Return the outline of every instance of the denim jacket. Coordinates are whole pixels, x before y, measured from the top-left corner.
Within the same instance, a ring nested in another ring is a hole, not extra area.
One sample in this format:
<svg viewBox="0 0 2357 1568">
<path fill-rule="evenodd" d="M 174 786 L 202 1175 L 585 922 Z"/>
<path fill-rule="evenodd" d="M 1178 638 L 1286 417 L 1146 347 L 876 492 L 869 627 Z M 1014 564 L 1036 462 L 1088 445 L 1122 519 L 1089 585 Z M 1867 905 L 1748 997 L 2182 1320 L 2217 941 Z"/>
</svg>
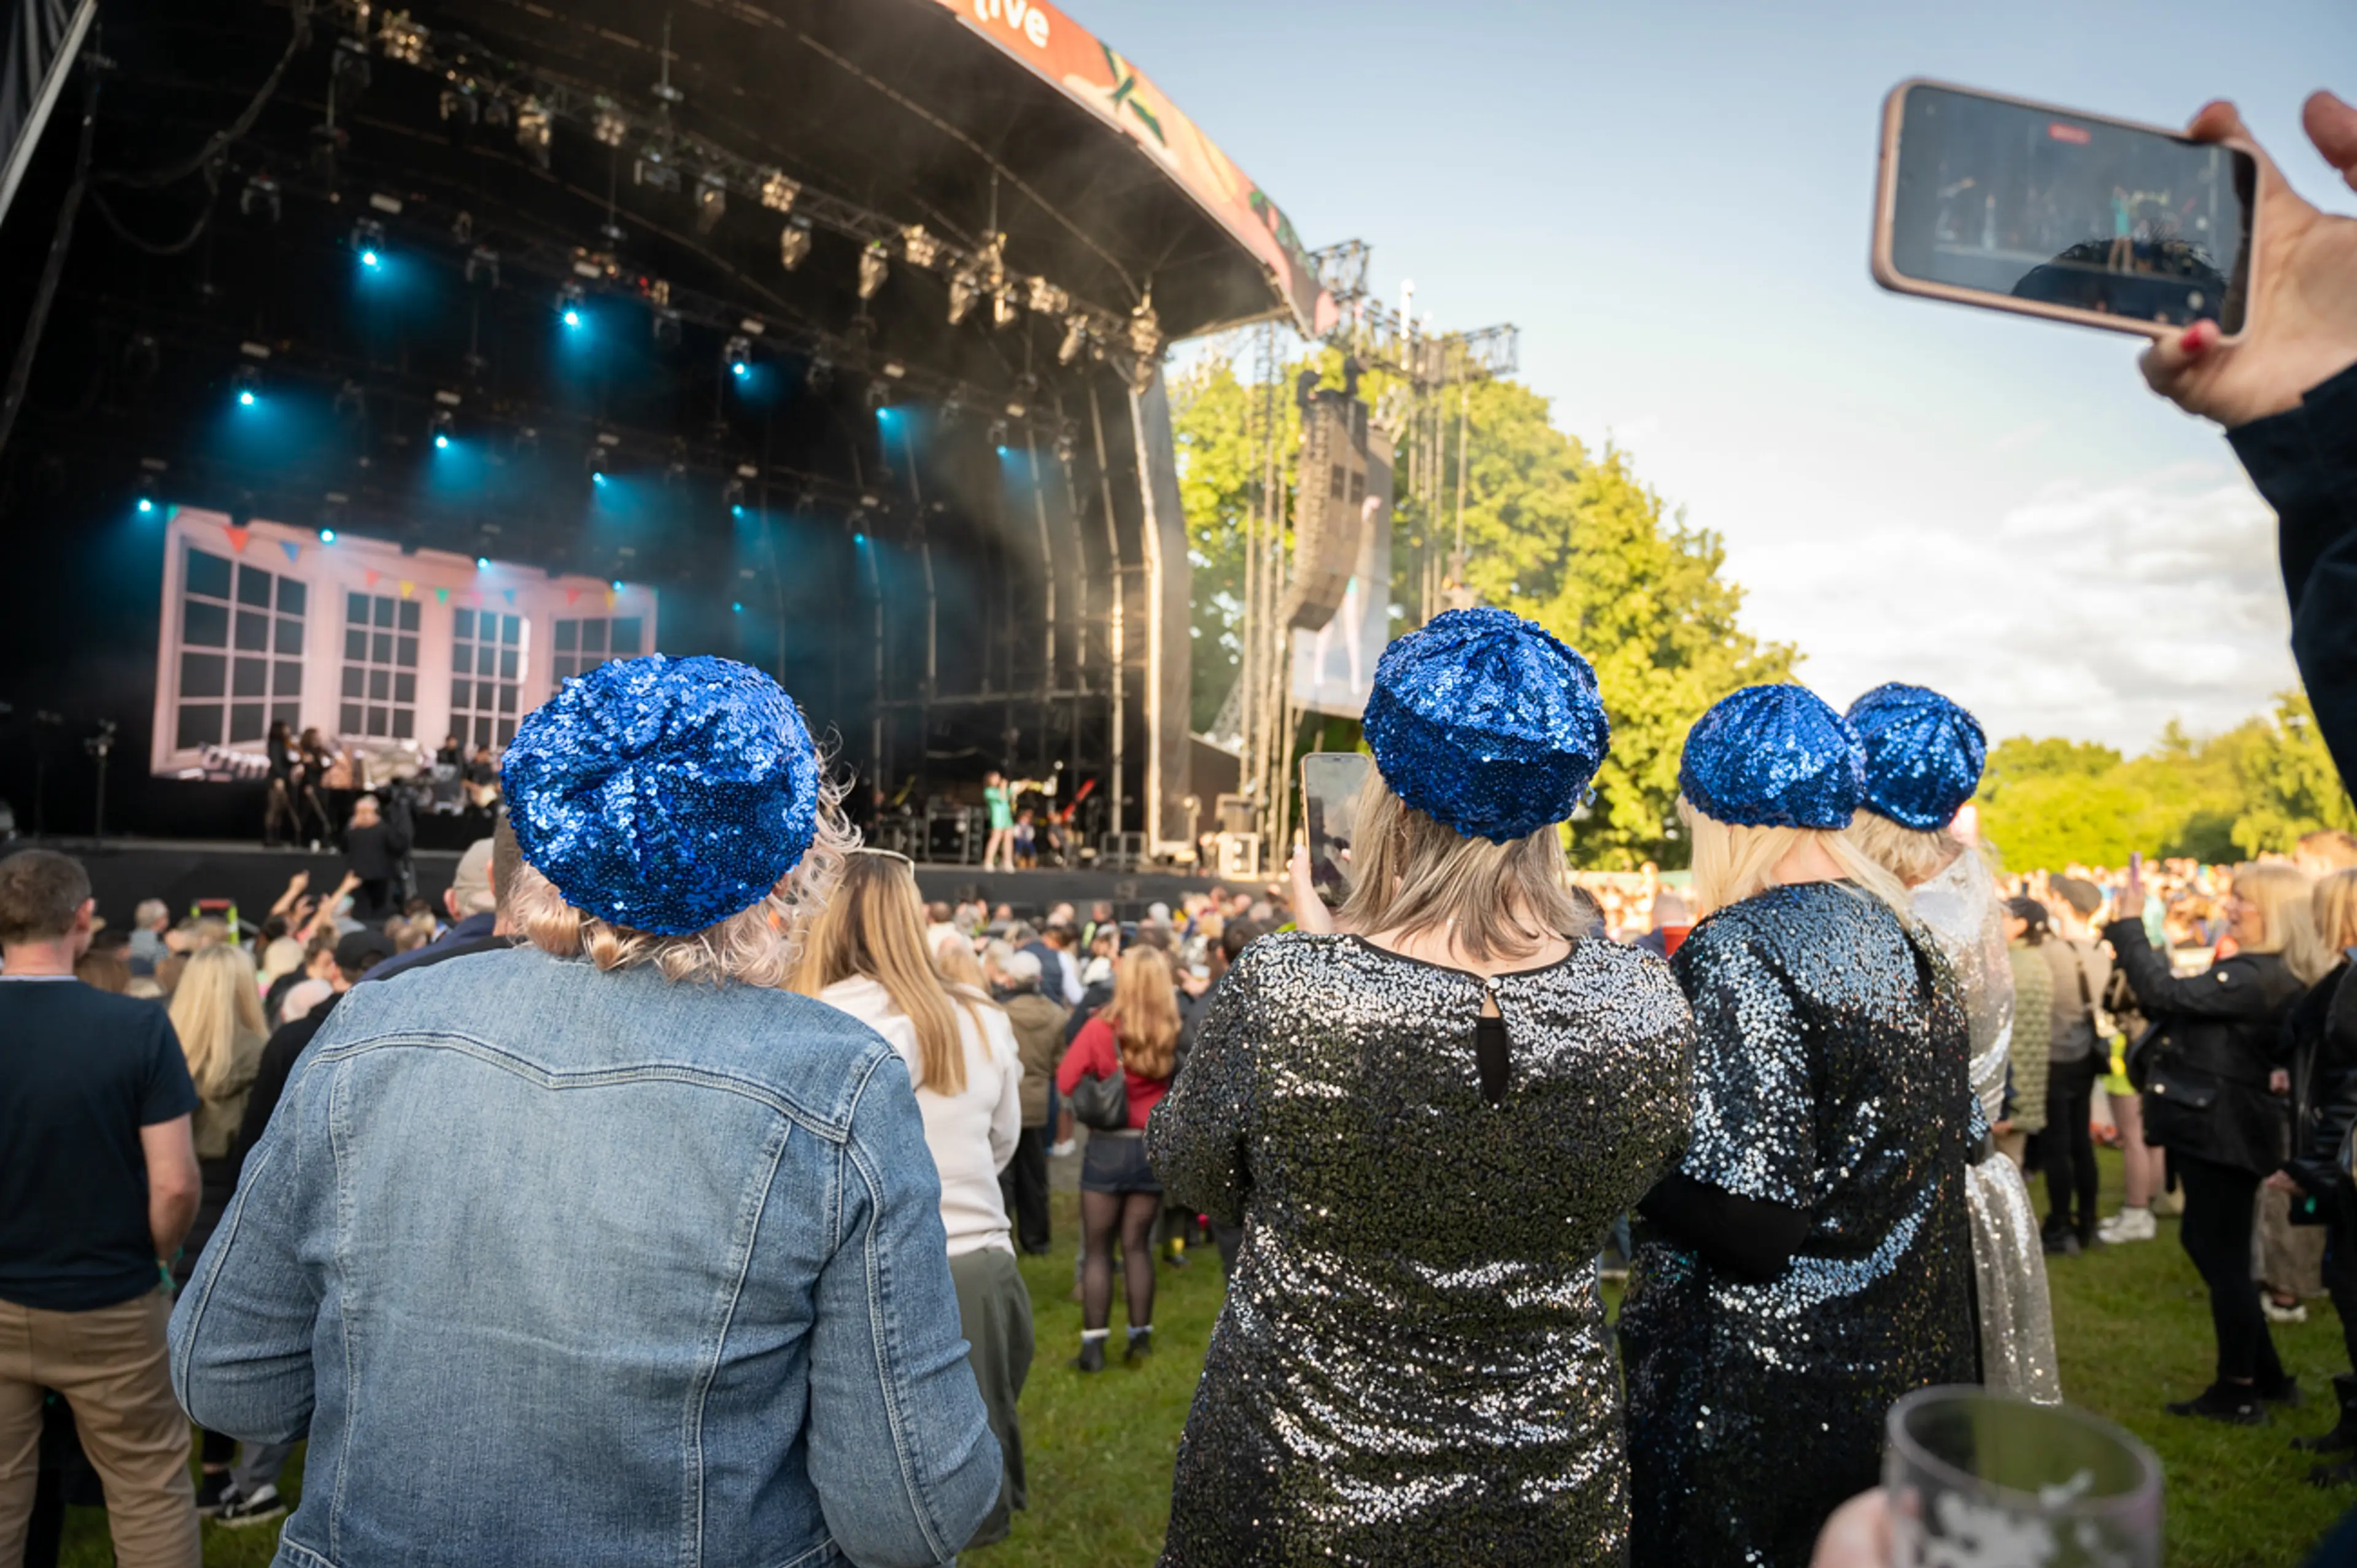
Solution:
<svg viewBox="0 0 2357 1568">
<path fill-rule="evenodd" d="M 956 1553 L 997 1498 L 1002 1466 L 961 1337 L 931 1160 L 906 1069 L 880 1037 L 831 1007 L 782 991 L 666 981 L 644 967 L 603 973 L 524 948 L 469 956 L 351 990 L 305 1054 L 171 1322 L 172 1378 L 182 1405 L 203 1426 L 257 1442 L 310 1435 L 306 1484 L 274 1562 L 296 1568 L 365 1568 L 390 1563 L 763 1568 L 936 1563 Z"/>
</svg>

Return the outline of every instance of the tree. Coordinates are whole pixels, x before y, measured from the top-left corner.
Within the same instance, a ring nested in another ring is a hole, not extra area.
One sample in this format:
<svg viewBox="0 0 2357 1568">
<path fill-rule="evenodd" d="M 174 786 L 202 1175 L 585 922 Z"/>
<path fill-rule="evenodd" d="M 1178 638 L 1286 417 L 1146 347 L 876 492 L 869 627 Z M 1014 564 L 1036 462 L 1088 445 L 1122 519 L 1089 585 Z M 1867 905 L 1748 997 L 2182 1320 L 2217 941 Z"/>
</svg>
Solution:
<svg viewBox="0 0 2357 1568">
<path fill-rule="evenodd" d="M 2269 851 L 2287 854 L 2303 834 L 2325 829 L 2357 831 L 2357 811 L 2317 729 L 2310 702 L 2302 690 L 2278 693 L 2266 744 L 2248 746 L 2238 758 L 2246 802 L 2232 829 L 2233 843 L 2249 855 Z"/>
</svg>

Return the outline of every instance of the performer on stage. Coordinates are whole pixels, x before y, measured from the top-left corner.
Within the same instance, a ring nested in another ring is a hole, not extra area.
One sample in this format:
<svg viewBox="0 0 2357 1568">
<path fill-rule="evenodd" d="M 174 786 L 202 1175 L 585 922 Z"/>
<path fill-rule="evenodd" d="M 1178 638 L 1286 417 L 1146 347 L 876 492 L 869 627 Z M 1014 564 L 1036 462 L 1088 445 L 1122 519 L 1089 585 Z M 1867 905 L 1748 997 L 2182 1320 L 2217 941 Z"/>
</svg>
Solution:
<svg viewBox="0 0 2357 1568">
<path fill-rule="evenodd" d="M 1985 1125 L 1997 1122 L 2005 1095 L 2012 1031 L 2013 980 L 1995 879 L 1986 862 L 1955 837 L 1950 826 L 1977 788 L 1986 757 L 1986 734 L 1971 714 L 1934 691 L 1891 682 L 1862 696 L 1845 715 L 1860 736 L 1866 761 L 1867 799 L 1849 832 L 1857 846 L 1910 888 L 1915 914 L 1938 942 L 1956 975 L 1968 1016 L 1971 1085 Z M 2022 1174 L 2012 1162 L 1984 1149 L 1967 1169 L 1966 1195 L 1972 1225 L 1983 1382 L 1994 1390 L 2051 1404 L 2061 1398 L 2046 1270 L 2039 1224 Z"/>
<path fill-rule="evenodd" d="M 1628 1390 L 1636 1563 L 1677 1568 L 1806 1564 L 1819 1527 L 1845 1498 L 1877 1484 L 1887 1408 L 1910 1389 L 1975 1379 L 1970 1230 L 1964 1189 L 1972 1120 L 1964 1005 L 1946 965 L 1904 915 L 1905 890 L 1841 836 L 1865 796 L 1862 753 L 1847 724 L 1803 687 L 1749 687 L 1717 703 L 1688 735 L 1681 767 L 1682 811 L 1692 828 L 1696 901 L 1706 913 L 1672 962 L 1695 1012 L 1695 1121 L 1685 1160 L 1640 1206 L 1652 1231 L 1639 1249 L 1620 1323 Z"/>
<path fill-rule="evenodd" d="M 1359 804 L 1352 893 L 1332 932 L 1274 933 L 1247 946 L 1205 1004 L 1190 1057 L 1147 1127 L 1147 1153 L 1170 1197 L 1226 1224 L 1248 1223 L 1177 1461 L 1165 1566 L 1469 1563 L 1558 1568 L 1625 1563 L 1629 1507 L 1620 1403 L 1597 1286 L 1596 1257 L 1609 1225 L 1674 1162 L 1687 1135 L 1690 1015 L 1663 961 L 1607 940 L 1567 895 L 1557 824 L 1579 805 L 1609 745 L 1609 728 L 1588 663 L 1539 628 L 1498 609 L 1448 611 L 1390 648 L 1378 667 L 1365 729 L 1375 764 Z M 1315 929 L 1325 913 L 1296 857 L 1297 912 Z"/>
</svg>

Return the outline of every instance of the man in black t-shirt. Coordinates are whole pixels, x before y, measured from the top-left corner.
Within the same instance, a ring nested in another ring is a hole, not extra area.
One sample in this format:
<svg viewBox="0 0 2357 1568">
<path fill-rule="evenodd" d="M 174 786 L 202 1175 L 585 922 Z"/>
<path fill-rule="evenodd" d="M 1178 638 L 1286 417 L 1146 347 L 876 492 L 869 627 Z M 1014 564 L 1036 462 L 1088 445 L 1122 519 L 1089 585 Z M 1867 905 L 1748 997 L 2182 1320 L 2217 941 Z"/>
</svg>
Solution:
<svg viewBox="0 0 2357 1568">
<path fill-rule="evenodd" d="M 0 1563 L 17 1560 L 33 1501 L 44 1391 L 56 1390 L 70 1406 L 83 1449 L 103 1480 L 116 1561 L 125 1568 L 199 1568 L 201 1552 L 188 1464 L 191 1431 L 171 1389 L 166 1337 L 169 1300 L 163 1272 L 191 1224 L 201 1191 L 189 1117 L 199 1103 L 178 1038 L 160 1005 L 93 989 L 74 979 L 73 965 L 91 942 L 93 907 L 87 875 L 69 857 L 34 849 L 0 860 Z"/>
</svg>

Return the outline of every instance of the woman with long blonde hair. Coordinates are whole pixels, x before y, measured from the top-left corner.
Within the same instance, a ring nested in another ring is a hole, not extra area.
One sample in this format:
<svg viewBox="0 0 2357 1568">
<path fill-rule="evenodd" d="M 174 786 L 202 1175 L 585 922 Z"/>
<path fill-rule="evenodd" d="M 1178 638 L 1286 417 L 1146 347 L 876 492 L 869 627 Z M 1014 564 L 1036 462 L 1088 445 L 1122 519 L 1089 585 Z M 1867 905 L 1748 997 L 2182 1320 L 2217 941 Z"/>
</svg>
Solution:
<svg viewBox="0 0 2357 1568">
<path fill-rule="evenodd" d="M 2310 915 L 2320 945 L 2336 962 L 2295 1004 L 2285 1029 L 2292 1048 L 2293 1140 L 2291 1157 L 2267 1180 L 2270 1187 L 2313 1198 L 2328 1218 L 2323 1276 L 2340 1319 L 2352 1370 L 2333 1378 L 2340 1419 L 2330 1432 L 2294 1442 L 2294 1447 L 2320 1454 L 2357 1455 L 2357 1197 L 2340 1164 L 2341 1150 L 2357 1119 L 2357 993 L 2345 984 L 2357 947 L 2357 870 L 2338 870 L 2321 876 L 2313 886 Z M 2309 1478 L 2319 1486 L 2357 1482 L 2357 1455 L 2313 1466 Z"/>
<path fill-rule="evenodd" d="M 1132 947 L 1113 963 L 1113 997 L 1081 1026 L 1058 1068 L 1058 1090 L 1069 1101 L 1087 1076 L 1123 1082 L 1126 1097 L 1127 1124 L 1119 1128 L 1090 1128 L 1082 1169 L 1083 1332 L 1075 1368 L 1084 1372 L 1101 1371 L 1109 1326 L 1113 1248 L 1122 1248 L 1128 1328 L 1126 1358 L 1133 1360 L 1151 1351 L 1152 1315 L 1157 1284 L 1150 1237 L 1164 1189 L 1146 1160 L 1142 1133 L 1175 1073 L 1180 1025 L 1175 980 L 1165 955 L 1156 947 Z"/>
<path fill-rule="evenodd" d="M 2141 1012 L 2157 1031 L 2137 1061 L 2147 1144 L 2166 1149 L 2185 1198 L 2179 1240 L 2208 1287 L 2216 1348 L 2215 1380 L 2195 1398 L 2169 1404 L 2170 1413 L 2246 1426 L 2263 1423 L 2269 1405 L 2297 1403 L 2298 1387 L 2278 1359 L 2251 1276 L 2251 1239 L 2258 1187 L 2283 1164 L 2283 1093 L 2290 1088 L 2290 1074 L 2277 1063 L 2283 1025 L 2298 997 L 2332 967 L 2313 925 L 2309 878 L 2289 864 L 2246 864 L 2234 871 L 2223 906 L 2236 950 L 2198 975 L 2180 978 L 2152 944 L 2138 915 L 2115 919 L 2103 931 Z M 2120 910 L 2141 911 L 2146 897 L 2140 870 L 2131 867 L 2115 905 Z"/>
<path fill-rule="evenodd" d="M 1017 1404 L 1034 1352 L 1029 1298 L 1017 1269 L 998 1172 L 1012 1159 L 1022 1128 L 1021 1063 L 1012 1024 L 980 985 L 951 978 L 926 940 L 924 908 L 909 860 L 895 852 L 863 848 L 850 853 L 835 893 L 808 921 L 792 987 L 866 1023 L 891 1045 L 908 1066 L 941 1188 L 940 1209 L 962 1328 L 991 1425 L 1006 1458 L 998 1503 L 965 1544 L 978 1547 L 1004 1539 L 1011 1530 L 1011 1510 L 1027 1504 Z"/>
<path fill-rule="evenodd" d="M 1973 1254 L 1965 1170 L 1976 1145 L 1967 1019 L 1951 966 L 1913 916 L 1905 886 L 1846 835 L 1868 797 L 1865 752 L 1850 724 L 1804 687 L 1747 687 L 1712 706 L 1685 739 L 1679 777 L 1701 918 L 1671 963 L 1695 1013 L 1695 1114 L 1684 1160 L 1641 1205 L 1656 1238 L 1640 1246 L 1620 1325 L 1628 1383 L 1634 1503 L 1633 1561 L 1642 1568 L 1806 1560 L 1823 1522 L 1846 1498 L 1876 1484 L 1888 1407 L 1913 1388 L 1976 1380 Z"/>
<path fill-rule="evenodd" d="M 1543 628 L 1501 609 L 1449 610 L 1389 647 L 1377 667 L 1364 728 L 1372 758 L 1354 812 L 1349 898 L 1329 922 L 1297 852 L 1294 930 L 1254 939 L 1204 999 L 1185 1065 L 1149 1120 L 1146 1152 L 1174 1200 L 1244 1231 L 1178 1453 L 1164 1563 L 1174 1568 L 1285 1563 L 1458 1563 L 1520 1568 L 1624 1562 L 1629 1531 L 1626 1440 L 1596 1260 L 1608 1230 L 1674 1162 L 1688 1135 L 1691 1015 L 1662 959 L 1607 940 L 1570 892 L 1559 825 L 1579 809 L 1609 747 L 1609 723 L 1589 664 Z M 1157 953 L 1143 961 L 1168 994 Z"/>
</svg>

